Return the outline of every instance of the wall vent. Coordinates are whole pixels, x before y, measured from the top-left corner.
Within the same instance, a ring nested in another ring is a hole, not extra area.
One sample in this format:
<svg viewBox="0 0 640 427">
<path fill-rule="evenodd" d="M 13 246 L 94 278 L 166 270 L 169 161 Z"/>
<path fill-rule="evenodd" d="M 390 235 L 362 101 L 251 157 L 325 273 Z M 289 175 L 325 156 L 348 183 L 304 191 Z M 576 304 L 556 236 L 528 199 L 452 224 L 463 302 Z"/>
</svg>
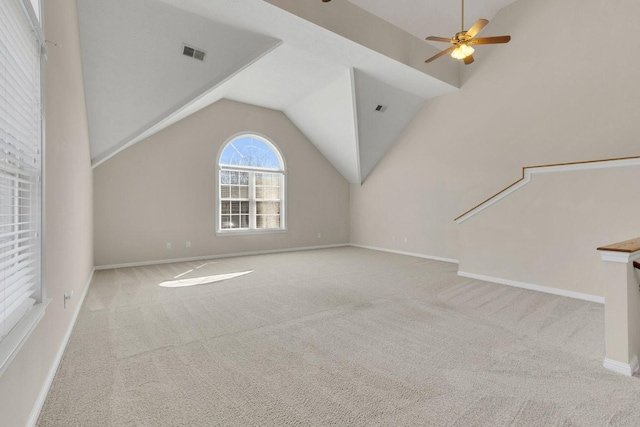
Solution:
<svg viewBox="0 0 640 427">
<path fill-rule="evenodd" d="M 204 51 L 198 49 L 191 46 L 189 46 L 185 44 L 184 46 L 183 44 L 183 55 L 186 56 L 202 61 L 204 61 L 205 53 Z"/>
<path fill-rule="evenodd" d="M 376 106 L 375 111 L 382 113 L 384 113 L 386 111 L 387 107 L 382 105 L 377 105 L 377 108 Z"/>
</svg>

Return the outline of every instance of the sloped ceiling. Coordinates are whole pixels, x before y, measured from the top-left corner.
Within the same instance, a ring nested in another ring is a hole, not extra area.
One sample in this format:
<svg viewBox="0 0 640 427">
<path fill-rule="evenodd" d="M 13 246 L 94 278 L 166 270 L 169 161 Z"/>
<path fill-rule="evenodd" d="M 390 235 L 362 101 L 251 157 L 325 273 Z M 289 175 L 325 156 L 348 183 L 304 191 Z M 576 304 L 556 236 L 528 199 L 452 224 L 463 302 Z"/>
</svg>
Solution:
<svg viewBox="0 0 640 427">
<path fill-rule="evenodd" d="M 222 81 L 280 43 L 277 39 L 218 24 L 213 26 L 208 20 L 152 0 L 83 0 L 78 3 L 79 10 L 84 73 L 92 157 L 98 161 L 127 143 L 206 90 Z M 182 55 L 182 43 L 187 43 L 205 51 L 212 60 L 200 62 Z"/>
<path fill-rule="evenodd" d="M 345 0 L 325 4 L 317 0 L 245 0 L 241 1 L 179 0 L 78 0 L 86 95 L 94 167 L 116 153 L 212 103 L 225 98 L 283 111 L 350 182 L 361 184 L 426 100 L 457 89 L 459 71 L 457 62 L 447 60 L 427 67 L 423 59 L 437 52 L 435 48 Z M 204 63 L 181 55 L 183 42 L 207 52 Z M 378 104 L 388 107 L 384 113 L 374 112 Z"/>
<path fill-rule="evenodd" d="M 360 71 L 355 71 L 355 88 L 357 107 L 357 121 L 359 141 L 359 151 L 360 173 L 362 181 L 364 181 L 408 124 L 417 112 L 421 109 L 425 102 L 424 98 L 405 92 L 378 80 Z M 377 111 L 378 106 L 382 106 L 381 111 Z"/>
<path fill-rule="evenodd" d="M 312 141 L 322 141 L 323 143 L 315 145 L 321 152 L 348 181 L 353 183 L 360 182 L 360 162 L 356 124 L 354 117 L 356 113 L 353 87 L 353 73 L 350 69 L 342 73 L 342 77 L 321 89 L 314 92 L 303 100 L 286 109 L 285 113 L 300 129 L 304 129 L 305 136 Z M 332 108 L 327 108 L 328 104 Z"/>
</svg>

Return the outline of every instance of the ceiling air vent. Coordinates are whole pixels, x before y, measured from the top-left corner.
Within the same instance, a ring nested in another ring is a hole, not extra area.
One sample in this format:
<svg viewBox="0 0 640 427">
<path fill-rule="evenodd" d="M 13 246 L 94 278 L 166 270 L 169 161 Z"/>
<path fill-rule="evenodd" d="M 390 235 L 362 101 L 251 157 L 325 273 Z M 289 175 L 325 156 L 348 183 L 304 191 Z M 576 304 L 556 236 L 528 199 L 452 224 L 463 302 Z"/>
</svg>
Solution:
<svg viewBox="0 0 640 427">
<path fill-rule="evenodd" d="M 202 61 L 203 61 L 205 56 L 205 52 L 196 48 L 187 45 L 183 45 L 183 55 Z"/>
</svg>

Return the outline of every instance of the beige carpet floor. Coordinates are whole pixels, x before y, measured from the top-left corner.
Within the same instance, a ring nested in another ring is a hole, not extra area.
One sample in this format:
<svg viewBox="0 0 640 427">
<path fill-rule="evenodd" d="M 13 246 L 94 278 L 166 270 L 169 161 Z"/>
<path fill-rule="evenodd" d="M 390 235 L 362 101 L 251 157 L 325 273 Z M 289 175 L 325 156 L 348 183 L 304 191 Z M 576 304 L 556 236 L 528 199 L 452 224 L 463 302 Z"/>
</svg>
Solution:
<svg viewBox="0 0 640 427">
<path fill-rule="evenodd" d="M 603 369 L 603 305 L 457 277 L 457 265 L 349 247 L 342 248 L 97 271 L 37 425 L 42 426 L 498 426 L 640 426 L 640 382 Z M 232 279 L 191 287 L 165 288 L 159 282 L 248 271 L 253 272 Z"/>
</svg>

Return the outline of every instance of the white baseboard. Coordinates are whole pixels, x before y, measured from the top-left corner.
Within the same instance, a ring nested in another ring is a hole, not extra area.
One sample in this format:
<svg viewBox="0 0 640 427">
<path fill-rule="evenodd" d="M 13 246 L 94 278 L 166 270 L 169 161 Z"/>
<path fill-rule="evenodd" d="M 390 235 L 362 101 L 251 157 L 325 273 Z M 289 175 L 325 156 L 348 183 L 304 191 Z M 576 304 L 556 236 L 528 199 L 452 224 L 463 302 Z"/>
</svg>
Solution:
<svg viewBox="0 0 640 427">
<path fill-rule="evenodd" d="M 421 258 L 439 261 L 458 264 L 459 262 L 458 260 L 454 259 L 428 255 L 417 253 L 396 250 L 384 248 L 365 245 L 355 244 L 351 243 L 350 246 L 361 248 L 391 253 Z"/>
<path fill-rule="evenodd" d="M 634 355 L 632 359 L 630 364 L 627 364 L 607 358 L 604 359 L 603 365 L 605 368 L 623 375 L 627 376 L 631 376 L 637 372 L 639 368 L 639 362 L 637 356 Z"/>
<path fill-rule="evenodd" d="M 604 297 L 603 297 L 561 289 L 532 284 L 501 278 L 482 275 L 460 271 L 458 271 L 458 275 L 464 277 L 490 282 L 496 283 L 509 286 L 531 290 L 577 299 L 584 300 L 597 303 L 604 304 Z"/>
<path fill-rule="evenodd" d="M 77 319 L 93 277 L 96 268 L 92 269 L 92 270 L 79 301 L 78 301 L 69 326 L 45 381 L 43 385 L 26 424 L 29 427 L 35 426 L 53 381 L 56 374 Z"/>
<path fill-rule="evenodd" d="M 198 261 L 214 259 L 267 254 L 293 252 L 297 251 L 314 250 L 349 246 L 348 242 L 342 244 L 336 244 L 302 247 L 280 249 L 257 251 L 244 252 L 214 255 L 210 255 L 193 257 L 173 259 L 157 260 L 138 262 L 104 265 L 95 267 L 96 270 L 105 270 L 119 268 L 137 267 L 153 265 L 183 262 Z"/>
</svg>

